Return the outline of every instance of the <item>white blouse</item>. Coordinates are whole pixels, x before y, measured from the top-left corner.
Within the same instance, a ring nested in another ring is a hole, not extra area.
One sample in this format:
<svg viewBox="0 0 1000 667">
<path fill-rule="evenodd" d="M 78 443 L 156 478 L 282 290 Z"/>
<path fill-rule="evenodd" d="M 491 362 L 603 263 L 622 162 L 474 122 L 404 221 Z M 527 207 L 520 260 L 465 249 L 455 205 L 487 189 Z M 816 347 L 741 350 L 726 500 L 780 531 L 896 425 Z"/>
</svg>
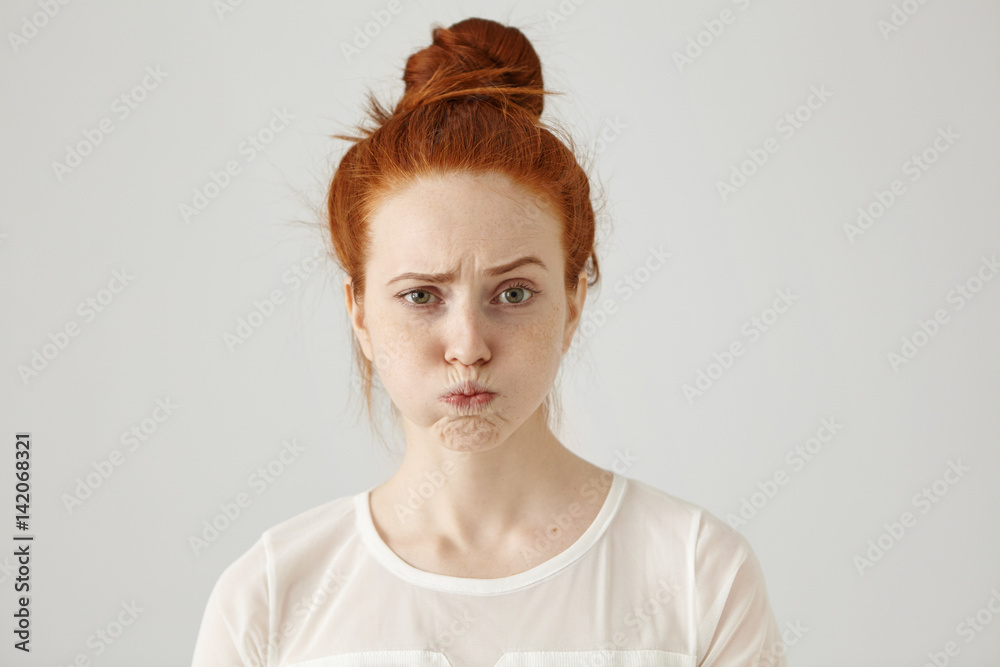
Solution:
<svg viewBox="0 0 1000 667">
<path fill-rule="evenodd" d="M 403 561 L 383 542 L 372 522 L 368 490 L 332 500 L 266 530 L 255 544 L 221 574 L 208 600 L 195 649 L 192 667 L 787 667 L 784 645 L 768 599 L 762 568 L 746 538 L 706 510 L 634 479 L 607 470 L 602 491 L 611 487 L 594 522 L 569 548 L 519 574 L 491 579 L 453 577 L 420 570 Z M 597 487 L 584 487 L 579 503 L 601 501 Z M 533 545 L 544 558 L 545 542 Z M 580 513 L 572 504 L 566 511 Z"/>
</svg>

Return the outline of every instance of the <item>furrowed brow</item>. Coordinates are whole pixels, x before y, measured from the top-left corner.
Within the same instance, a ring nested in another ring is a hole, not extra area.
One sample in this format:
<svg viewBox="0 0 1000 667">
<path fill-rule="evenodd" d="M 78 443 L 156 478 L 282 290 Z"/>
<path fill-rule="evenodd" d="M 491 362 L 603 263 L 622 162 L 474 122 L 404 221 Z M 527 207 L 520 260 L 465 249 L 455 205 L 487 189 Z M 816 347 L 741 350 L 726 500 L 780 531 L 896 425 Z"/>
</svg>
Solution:
<svg viewBox="0 0 1000 667">
<path fill-rule="evenodd" d="M 549 270 L 544 262 L 536 256 L 526 256 L 506 264 L 484 270 L 485 276 L 494 277 L 506 274 L 522 266 L 532 264 L 540 266 L 544 270 Z M 437 273 L 431 274 L 408 272 L 399 275 L 389 281 L 388 284 L 404 280 L 413 280 L 441 284 L 450 284 L 454 279 L 455 273 Z"/>
</svg>

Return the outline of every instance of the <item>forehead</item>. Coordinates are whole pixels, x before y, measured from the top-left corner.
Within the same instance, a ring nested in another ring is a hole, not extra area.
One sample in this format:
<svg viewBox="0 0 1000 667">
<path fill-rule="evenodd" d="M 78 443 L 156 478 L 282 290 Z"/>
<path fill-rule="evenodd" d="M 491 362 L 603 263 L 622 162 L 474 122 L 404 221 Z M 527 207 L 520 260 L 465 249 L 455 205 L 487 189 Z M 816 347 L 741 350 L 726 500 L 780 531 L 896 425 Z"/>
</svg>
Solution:
<svg viewBox="0 0 1000 667">
<path fill-rule="evenodd" d="M 389 262 L 420 256 L 447 258 L 457 252 L 465 252 L 479 248 L 492 248 L 488 255 L 508 255 L 516 249 L 531 249 L 543 253 L 543 247 L 559 242 L 561 226 L 548 202 L 524 189 L 502 174 L 453 173 L 422 176 L 382 200 L 374 209 L 369 221 L 372 261 L 377 257 Z"/>
</svg>

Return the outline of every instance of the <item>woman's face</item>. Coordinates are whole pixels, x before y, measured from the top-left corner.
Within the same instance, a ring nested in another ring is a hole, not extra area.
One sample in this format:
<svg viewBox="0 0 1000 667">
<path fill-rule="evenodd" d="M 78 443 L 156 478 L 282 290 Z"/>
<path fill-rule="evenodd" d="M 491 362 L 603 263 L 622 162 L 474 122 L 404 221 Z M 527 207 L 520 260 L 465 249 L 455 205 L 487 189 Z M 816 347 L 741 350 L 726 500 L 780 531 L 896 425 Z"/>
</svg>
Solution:
<svg viewBox="0 0 1000 667">
<path fill-rule="evenodd" d="M 555 380 L 562 356 L 569 348 L 586 296 L 586 276 L 583 272 L 575 295 L 576 315 L 571 318 L 565 285 L 560 222 L 542 201 L 499 174 L 460 174 L 424 176 L 382 201 L 368 223 L 371 243 L 363 308 L 356 308 L 348 279 L 344 288 L 353 326 L 363 350 L 402 417 L 408 444 L 417 439 L 458 451 L 486 451 L 505 441 L 533 416 L 540 420 L 540 407 Z M 468 380 L 478 381 L 494 394 L 487 404 L 476 407 L 452 405 L 442 400 L 454 386 Z M 491 270 L 529 257 L 536 259 L 496 275 Z"/>
</svg>

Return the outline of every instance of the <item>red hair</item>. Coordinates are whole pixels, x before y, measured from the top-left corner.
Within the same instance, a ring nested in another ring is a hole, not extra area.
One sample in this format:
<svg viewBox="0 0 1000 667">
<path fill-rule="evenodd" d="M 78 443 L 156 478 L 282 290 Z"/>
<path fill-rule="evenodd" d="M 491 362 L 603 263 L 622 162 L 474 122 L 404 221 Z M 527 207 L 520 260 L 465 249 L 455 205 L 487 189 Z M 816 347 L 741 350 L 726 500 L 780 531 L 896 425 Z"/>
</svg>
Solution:
<svg viewBox="0 0 1000 667">
<path fill-rule="evenodd" d="M 384 197 L 420 176 L 464 172 L 500 172 L 532 196 L 538 210 L 545 209 L 562 222 L 562 247 L 565 260 L 564 277 L 567 294 L 575 290 L 580 271 L 586 271 L 588 287 L 596 285 L 600 276 L 595 244 L 595 213 L 590 201 L 590 179 L 578 162 L 570 135 L 541 120 L 544 94 L 540 61 L 530 42 L 520 30 L 489 20 L 471 17 L 446 28 L 438 26 L 432 30 L 432 44 L 409 56 L 404 72 L 405 92 L 391 113 L 368 91 L 370 127 L 357 126 L 358 136 L 333 135 L 353 142 L 338 164 L 328 192 L 329 228 L 338 265 L 351 278 L 355 302 L 361 307 L 364 298 L 369 250 L 368 219 Z M 351 336 L 370 420 L 371 408 L 372 365 Z M 542 409 L 548 420 L 549 397 Z"/>
</svg>

